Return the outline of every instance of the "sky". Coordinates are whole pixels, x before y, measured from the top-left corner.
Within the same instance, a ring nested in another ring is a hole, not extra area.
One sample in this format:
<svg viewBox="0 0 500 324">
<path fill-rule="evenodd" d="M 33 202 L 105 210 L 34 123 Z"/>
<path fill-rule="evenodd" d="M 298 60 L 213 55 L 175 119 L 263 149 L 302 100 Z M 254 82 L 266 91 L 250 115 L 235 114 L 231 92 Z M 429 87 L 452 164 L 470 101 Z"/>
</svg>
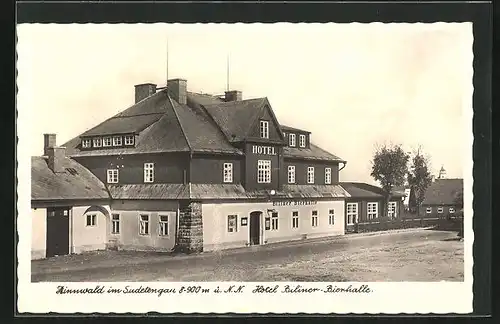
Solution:
<svg viewBox="0 0 500 324">
<path fill-rule="evenodd" d="M 420 146 L 429 158 L 434 176 L 443 165 L 449 178 L 463 178 L 464 157 L 469 158 L 469 138 L 472 134 L 470 115 L 472 108 L 472 25 L 468 23 L 408 24 L 299 24 L 281 23 L 277 24 L 67 24 L 18 24 L 17 71 L 18 144 L 35 156 L 43 153 L 43 133 L 56 133 L 60 145 L 132 105 L 134 101 L 134 85 L 147 82 L 165 85 L 167 77 L 167 40 L 168 44 L 168 78 L 185 78 L 189 91 L 217 94 L 223 94 L 228 83 L 231 90 L 242 90 L 243 99 L 267 97 L 280 123 L 311 131 L 311 142 L 348 161 L 340 175 L 340 180 L 376 183 L 370 176 L 373 153 L 377 144 L 401 144 L 408 152 Z M 230 64 L 228 81 L 227 61 L 228 55 Z"/>
</svg>

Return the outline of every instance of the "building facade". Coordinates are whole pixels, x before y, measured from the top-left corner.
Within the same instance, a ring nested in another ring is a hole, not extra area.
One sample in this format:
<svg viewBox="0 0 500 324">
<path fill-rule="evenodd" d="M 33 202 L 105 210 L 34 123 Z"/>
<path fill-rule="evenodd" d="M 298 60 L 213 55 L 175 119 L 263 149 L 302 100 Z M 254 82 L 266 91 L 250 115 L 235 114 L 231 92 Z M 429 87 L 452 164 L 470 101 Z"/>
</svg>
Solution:
<svg viewBox="0 0 500 324">
<path fill-rule="evenodd" d="M 108 213 L 104 246 L 120 249 L 128 249 L 196 252 L 269 243 L 274 242 L 344 234 L 345 200 L 350 195 L 339 183 L 339 172 L 346 165 L 346 161 L 312 144 L 310 132 L 281 125 L 278 121 L 267 98 L 243 99 L 241 91 L 228 91 L 221 97 L 188 92 L 186 79 L 169 80 L 166 87 L 160 88 L 153 84 L 135 85 L 135 104 L 64 144 L 68 156 L 72 162 L 80 165 L 103 183 L 109 195 L 109 207 L 103 207 Z"/>
<path fill-rule="evenodd" d="M 420 208 L 420 216 L 428 218 L 448 218 L 454 216 L 462 208 L 461 203 L 457 201 L 457 196 L 462 195 L 463 197 L 463 179 L 449 179 L 444 177 L 441 170 L 439 177 L 433 181 L 426 191 L 424 200 Z"/>
</svg>

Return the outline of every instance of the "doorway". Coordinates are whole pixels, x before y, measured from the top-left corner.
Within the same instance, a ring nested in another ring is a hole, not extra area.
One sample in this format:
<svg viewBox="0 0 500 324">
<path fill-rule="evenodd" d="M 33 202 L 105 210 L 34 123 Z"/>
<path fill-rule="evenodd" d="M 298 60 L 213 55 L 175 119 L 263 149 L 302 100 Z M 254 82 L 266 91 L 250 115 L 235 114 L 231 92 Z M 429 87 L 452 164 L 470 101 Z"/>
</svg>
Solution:
<svg viewBox="0 0 500 324">
<path fill-rule="evenodd" d="M 50 257 L 58 255 L 65 255 L 69 254 L 69 212 L 70 208 L 64 207 L 62 208 L 53 208 L 47 209 L 46 236 L 46 257 Z"/>
<path fill-rule="evenodd" d="M 261 227 L 260 223 L 262 212 L 254 212 L 250 213 L 250 224 L 249 229 L 250 241 L 250 245 L 259 245 L 260 243 L 260 235 Z"/>
</svg>

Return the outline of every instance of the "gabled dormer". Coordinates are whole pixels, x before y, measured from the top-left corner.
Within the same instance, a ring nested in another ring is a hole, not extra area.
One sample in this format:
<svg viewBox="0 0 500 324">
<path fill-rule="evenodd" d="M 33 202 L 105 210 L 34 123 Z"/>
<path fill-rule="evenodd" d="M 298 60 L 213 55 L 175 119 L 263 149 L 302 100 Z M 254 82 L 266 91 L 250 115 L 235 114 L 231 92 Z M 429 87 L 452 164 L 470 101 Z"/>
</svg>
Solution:
<svg viewBox="0 0 500 324">
<path fill-rule="evenodd" d="M 301 149 L 310 149 L 310 132 L 303 130 L 287 126 L 281 125 L 281 129 L 284 135 L 284 137 L 288 147 L 296 148 Z"/>
</svg>

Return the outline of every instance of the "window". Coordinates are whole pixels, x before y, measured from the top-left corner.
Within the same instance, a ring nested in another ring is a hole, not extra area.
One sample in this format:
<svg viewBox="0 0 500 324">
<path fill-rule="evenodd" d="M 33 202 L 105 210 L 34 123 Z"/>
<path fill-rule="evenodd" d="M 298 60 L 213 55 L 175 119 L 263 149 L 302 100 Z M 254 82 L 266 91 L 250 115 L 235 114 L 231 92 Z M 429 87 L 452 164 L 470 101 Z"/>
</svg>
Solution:
<svg viewBox="0 0 500 324">
<path fill-rule="evenodd" d="M 312 211 L 312 224 L 311 222 L 312 227 L 317 227 L 318 225 L 318 212 L 316 211 Z"/>
<path fill-rule="evenodd" d="M 306 136 L 301 134 L 300 136 L 299 134 L 299 146 L 303 148 L 306 147 Z"/>
<path fill-rule="evenodd" d="M 443 214 L 443 207 L 438 207 L 437 212 L 441 214 L 442 212 Z"/>
<path fill-rule="evenodd" d="M 223 170 L 223 181 L 226 183 L 231 183 L 233 180 L 233 164 L 231 163 L 224 163 Z"/>
<path fill-rule="evenodd" d="M 286 139 L 287 133 L 285 132 L 283 132 L 283 137 L 285 137 Z"/>
<path fill-rule="evenodd" d="M 112 214 L 112 234 L 119 234 L 120 232 L 120 215 L 118 214 Z"/>
<path fill-rule="evenodd" d="M 154 182 L 154 163 L 145 163 L 144 166 L 144 182 L 146 183 L 150 183 Z"/>
<path fill-rule="evenodd" d="M 126 146 L 127 145 L 134 145 L 134 135 L 127 135 L 124 140 Z"/>
<path fill-rule="evenodd" d="M 114 137 L 113 138 L 113 146 L 122 146 L 122 136 L 116 136 Z"/>
<path fill-rule="evenodd" d="M 357 203 L 347 203 L 347 224 L 350 225 L 354 224 L 357 220 L 358 212 L 358 207 Z"/>
<path fill-rule="evenodd" d="M 93 147 L 101 147 L 102 145 L 102 139 L 100 138 L 94 138 L 93 141 Z"/>
<path fill-rule="evenodd" d="M 288 166 L 288 183 L 295 183 L 295 166 Z"/>
<path fill-rule="evenodd" d="M 432 207 L 427 207 L 426 210 L 427 215 L 428 214 L 432 213 Z"/>
<path fill-rule="evenodd" d="M 119 179 L 119 170 L 117 169 L 108 169 L 107 172 L 107 183 L 118 183 Z"/>
<path fill-rule="evenodd" d="M 272 214 L 271 221 L 271 230 L 278 230 L 278 214 L 277 212 L 273 212 Z"/>
<path fill-rule="evenodd" d="M 389 202 L 388 207 L 388 216 L 391 218 L 396 218 L 397 216 L 397 202 Z"/>
<path fill-rule="evenodd" d="M 269 138 L 269 123 L 270 122 L 261 120 L 260 123 L 260 137 L 263 138 Z"/>
<path fill-rule="evenodd" d="M 329 212 L 329 225 L 334 225 L 335 223 L 335 213 L 334 209 L 330 209 Z"/>
<path fill-rule="evenodd" d="M 325 184 L 331 184 L 331 168 L 325 168 Z"/>
<path fill-rule="evenodd" d="M 149 235 L 149 215 L 143 214 L 141 214 L 139 220 L 139 234 L 142 235 Z"/>
<path fill-rule="evenodd" d="M 104 137 L 103 140 L 103 146 L 106 147 L 110 147 L 112 145 L 112 141 L 111 137 Z"/>
<path fill-rule="evenodd" d="M 91 140 L 89 139 L 83 139 L 82 142 L 82 147 L 85 148 L 90 148 L 91 146 Z"/>
<path fill-rule="evenodd" d="M 307 174 L 307 183 L 310 184 L 314 184 L 314 167 L 308 167 Z"/>
<path fill-rule="evenodd" d="M 237 223 L 238 225 L 237 219 L 237 215 L 228 215 L 228 231 L 229 233 L 233 233 L 237 232 Z"/>
<path fill-rule="evenodd" d="M 378 217 L 378 203 L 376 202 L 372 202 L 374 203 L 368 203 L 367 206 L 367 214 L 369 221 Z M 391 204 L 390 202 L 389 206 Z M 390 211 L 390 206 L 389 209 Z"/>
<path fill-rule="evenodd" d="M 258 160 L 258 167 L 257 182 L 260 183 L 271 183 L 271 161 L 269 160 Z"/>
<path fill-rule="evenodd" d="M 299 228 L 299 216 L 298 211 L 294 211 L 293 213 L 292 211 L 292 228 L 296 229 Z"/>
<path fill-rule="evenodd" d="M 159 218 L 159 236 L 168 236 L 169 233 L 169 229 L 168 224 L 169 219 L 168 215 L 160 215 Z"/>
<path fill-rule="evenodd" d="M 97 219 L 96 214 L 87 214 L 86 217 L 86 225 L 87 227 L 91 227 L 96 226 L 96 221 Z"/>
<path fill-rule="evenodd" d="M 455 208 L 451 207 L 449 209 L 449 213 L 451 214 L 455 213 Z"/>
<path fill-rule="evenodd" d="M 291 133 L 289 135 L 289 146 L 294 147 L 296 146 L 296 135 Z"/>
</svg>

